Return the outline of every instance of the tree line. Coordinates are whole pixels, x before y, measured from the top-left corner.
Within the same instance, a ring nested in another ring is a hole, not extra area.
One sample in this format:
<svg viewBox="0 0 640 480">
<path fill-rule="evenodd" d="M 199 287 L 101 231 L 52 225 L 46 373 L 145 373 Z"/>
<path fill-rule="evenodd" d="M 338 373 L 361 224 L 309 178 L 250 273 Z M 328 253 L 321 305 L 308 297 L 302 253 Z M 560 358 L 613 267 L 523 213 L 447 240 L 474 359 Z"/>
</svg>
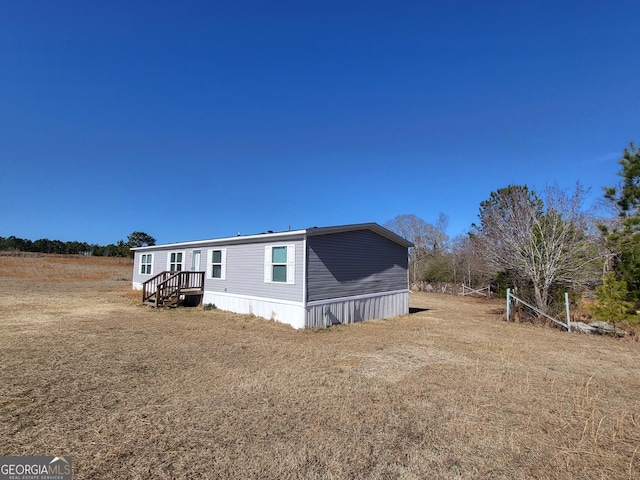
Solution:
<svg viewBox="0 0 640 480">
<path fill-rule="evenodd" d="M 475 287 L 492 285 L 492 290 L 502 293 L 508 288 L 517 288 L 519 296 L 524 297 L 544 312 L 552 313 L 567 290 L 576 301 L 589 292 L 595 293 L 596 301 L 589 305 L 595 317 L 600 320 L 637 322 L 639 317 L 636 313 L 640 308 L 640 151 L 632 144 L 624 151 L 619 163 L 619 185 L 603 188 L 602 204 L 608 208 L 608 214 L 599 217 L 584 205 L 587 192 L 579 183 L 572 191 L 548 186 L 539 193 L 525 185 L 510 185 L 493 192 L 479 206 L 478 220 L 466 235 L 451 239 L 446 235 L 447 217 L 441 214 L 435 223 L 429 223 L 413 215 L 400 215 L 384 225 L 411 241 L 409 275 L 414 284 L 421 282 L 450 282 Z"/>
<path fill-rule="evenodd" d="M 41 239 L 33 241 L 12 236 L 6 237 L 0 237 L 0 251 L 13 251 L 30 252 L 52 254 L 62 254 L 122 257 L 129 257 L 131 253 L 130 249 L 136 247 L 148 245 L 155 245 L 155 239 L 149 235 L 143 232 L 136 231 L 129 235 L 126 242 L 124 240 L 120 240 L 114 244 L 102 245 L 94 244 L 90 244 L 86 242 L 72 241 L 63 242 L 59 240 Z"/>
</svg>

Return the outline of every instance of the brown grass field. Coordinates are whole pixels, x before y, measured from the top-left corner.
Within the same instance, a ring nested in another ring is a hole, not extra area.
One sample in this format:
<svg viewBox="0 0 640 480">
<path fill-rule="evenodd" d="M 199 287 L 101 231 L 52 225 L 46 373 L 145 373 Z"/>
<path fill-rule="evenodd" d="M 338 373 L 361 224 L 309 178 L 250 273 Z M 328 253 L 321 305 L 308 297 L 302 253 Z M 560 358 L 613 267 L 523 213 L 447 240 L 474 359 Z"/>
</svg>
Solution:
<svg viewBox="0 0 640 480">
<path fill-rule="evenodd" d="M 130 290 L 131 264 L 113 259 L 1 256 L 0 261 L 0 455 L 72 455 L 75 478 L 368 479 L 640 479 L 640 345 L 637 341 L 564 332 L 555 328 L 503 322 L 504 301 L 415 293 L 410 298 L 416 312 L 402 317 L 316 331 L 296 331 L 284 325 L 257 318 L 198 308 L 156 311 L 139 305 L 139 293 Z"/>
</svg>

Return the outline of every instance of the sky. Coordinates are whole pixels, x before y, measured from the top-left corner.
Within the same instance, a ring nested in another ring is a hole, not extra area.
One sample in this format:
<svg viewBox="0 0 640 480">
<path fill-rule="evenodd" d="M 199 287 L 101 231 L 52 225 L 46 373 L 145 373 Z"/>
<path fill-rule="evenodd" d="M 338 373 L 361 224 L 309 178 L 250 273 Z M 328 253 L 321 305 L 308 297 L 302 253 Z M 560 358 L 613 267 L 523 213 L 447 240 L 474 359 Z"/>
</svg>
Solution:
<svg viewBox="0 0 640 480">
<path fill-rule="evenodd" d="M 0 236 L 109 244 L 140 230 L 165 243 L 324 226 L 371 222 L 383 224 L 400 214 L 411 214 L 435 224 L 441 212 L 449 218 L 447 233 L 452 237 L 466 233 L 492 190 L 520 183 L 539 191 L 549 184 L 572 190 L 578 182 L 590 191 L 587 210 L 602 196 L 602 188 L 618 183 L 618 160 L 631 141 L 640 144 L 640 1 L 332 1 L 83 1 L 0 0 Z"/>
</svg>

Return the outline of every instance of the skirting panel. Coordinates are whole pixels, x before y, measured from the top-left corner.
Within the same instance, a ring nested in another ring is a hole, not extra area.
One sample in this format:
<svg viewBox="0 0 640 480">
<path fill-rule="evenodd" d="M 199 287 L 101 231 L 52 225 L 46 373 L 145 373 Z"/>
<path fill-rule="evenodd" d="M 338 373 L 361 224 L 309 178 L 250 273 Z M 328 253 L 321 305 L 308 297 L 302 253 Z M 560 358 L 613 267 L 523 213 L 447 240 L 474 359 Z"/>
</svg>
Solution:
<svg viewBox="0 0 640 480">
<path fill-rule="evenodd" d="M 311 306 L 306 307 L 306 320 L 304 324 L 304 328 L 317 328 L 326 327 L 336 324 L 348 324 L 362 321 L 386 318 L 407 314 L 409 310 L 409 291 L 390 293 L 331 300 L 322 303 L 316 302 Z"/>
<path fill-rule="evenodd" d="M 409 291 L 387 293 L 365 296 L 327 300 L 323 302 L 315 302 L 305 308 L 301 303 L 283 303 L 268 299 L 239 296 L 205 291 L 202 304 L 213 304 L 219 309 L 236 313 L 253 315 L 287 324 L 297 329 L 308 328 L 322 328 L 337 324 L 348 324 L 362 321 L 394 317 L 409 313 Z M 141 289 L 143 285 L 133 283 L 133 289 Z"/>
<path fill-rule="evenodd" d="M 203 304 L 213 304 L 219 309 L 236 313 L 253 315 L 267 319 L 276 321 L 290 325 L 294 328 L 300 329 L 305 327 L 304 317 L 305 313 L 304 307 L 300 304 L 288 303 L 281 303 L 267 299 L 263 299 L 210 292 L 204 292 Z"/>
</svg>

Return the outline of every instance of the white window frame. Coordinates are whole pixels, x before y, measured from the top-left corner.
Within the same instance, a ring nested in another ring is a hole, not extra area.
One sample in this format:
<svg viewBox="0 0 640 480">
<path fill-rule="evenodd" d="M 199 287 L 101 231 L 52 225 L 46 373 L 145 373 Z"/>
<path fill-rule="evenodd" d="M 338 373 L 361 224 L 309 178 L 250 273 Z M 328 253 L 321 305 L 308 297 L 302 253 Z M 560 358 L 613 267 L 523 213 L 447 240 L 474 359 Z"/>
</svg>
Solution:
<svg viewBox="0 0 640 480">
<path fill-rule="evenodd" d="M 274 245 L 265 246 L 264 269 L 264 283 L 289 284 L 295 284 L 295 244 L 278 244 Z M 272 261 L 273 249 L 279 247 L 286 247 L 287 256 L 286 267 L 286 281 L 284 282 L 273 280 L 273 269 L 274 265 L 286 265 L 278 263 L 274 264 Z"/>
<path fill-rule="evenodd" d="M 153 271 L 153 253 L 140 254 L 139 275 L 152 275 Z"/>
<path fill-rule="evenodd" d="M 207 269 L 206 278 L 213 280 L 226 280 L 226 264 L 227 252 L 226 248 L 215 248 L 207 250 Z M 220 251 L 221 253 L 221 263 L 214 263 L 221 266 L 221 277 L 213 277 L 213 252 Z"/>
<path fill-rule="evenodd" d="M 167 266 L 166 270 L 168 271 L 172 271 L 170 266 L 173 264 L 177 265 L 178 263 L 180 266 L 180 270 L 177 269 L 173 270 L 175 272 L 180 271 L 184 271 L 186 256 L 186 252 L 184 251 L 170 251 L 167 255 Z M 174 261 L 176 262 L 171 262 L 171 258 L 172 254 L 176 254 L 176 260 L 178 254 L 181 254 L 181 260 L 180 262 Z"/>
</svg>

